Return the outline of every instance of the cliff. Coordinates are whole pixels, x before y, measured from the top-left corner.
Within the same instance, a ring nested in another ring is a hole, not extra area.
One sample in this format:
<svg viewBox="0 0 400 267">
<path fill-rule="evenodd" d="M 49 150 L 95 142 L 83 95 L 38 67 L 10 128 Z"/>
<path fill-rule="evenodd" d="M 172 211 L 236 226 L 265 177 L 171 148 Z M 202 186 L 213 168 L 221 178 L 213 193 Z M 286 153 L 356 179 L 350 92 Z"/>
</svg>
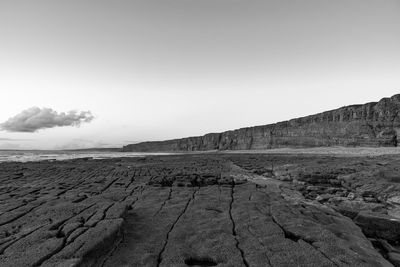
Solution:
<svg viewBox="0 0 400 267">
<path fill-rule="evenodd" d="M 314 115 L 268 125 L 250 127 L 219 133 L 212 133 L 202 136 L 154 142 L 146 142 L 124 146 L 123 151 L 151 152 L 162 151 L 191 151 L 214 150 L 237 150 L 266 149 L 288 147 L 346 146 L 397 146 L 400 133 L 400 93 L 390 98 L 384 98 L 378 102 L 373 102 L 362 105 L 352 105 Z"/>
</svg>

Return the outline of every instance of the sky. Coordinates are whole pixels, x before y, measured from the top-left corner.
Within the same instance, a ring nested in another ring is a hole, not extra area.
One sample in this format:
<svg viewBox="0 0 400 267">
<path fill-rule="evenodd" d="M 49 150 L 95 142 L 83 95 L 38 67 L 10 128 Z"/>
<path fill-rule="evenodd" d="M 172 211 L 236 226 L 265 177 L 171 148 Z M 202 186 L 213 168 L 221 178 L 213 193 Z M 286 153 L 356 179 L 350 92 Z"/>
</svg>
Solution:
<svg viewBox="0 0 400 267">
<path fill-rule="evenodd" d="M 116 147 L 135 142 L 178 138 L 272 123 L 321 112 L 347 105 L 371 102 L 400 93 L 400 0 L 274 0 L 88 0 L 0 0 L 0 149 L 55 149 L 101 147 Z M 27 126 L 25 119 L 34 116 Z"/>
</svg>

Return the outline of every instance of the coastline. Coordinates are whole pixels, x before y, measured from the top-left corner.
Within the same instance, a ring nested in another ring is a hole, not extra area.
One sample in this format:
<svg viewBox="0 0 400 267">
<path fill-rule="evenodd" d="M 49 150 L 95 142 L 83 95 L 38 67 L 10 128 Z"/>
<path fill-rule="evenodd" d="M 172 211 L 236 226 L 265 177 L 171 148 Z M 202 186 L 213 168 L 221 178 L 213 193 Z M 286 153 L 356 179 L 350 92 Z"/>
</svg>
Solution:
<svg viewBox="0 0 400 267">
<path fill-rule="evenodd" d="M 308 156 L 319 155 L 339 157 L 373 157 L 389 155 L 400 155 L 400 148 L 394 147 L 342 147 L 339 146 L 335 147 L 298 148 L 279 148 L 263 150 L 220 150 L 198 151 L 175 151 L 153 152 L 136 152 L 108 151 L 92 149 L 88 150 L 0 150 L 0 162 L 20 162 L 37 161 L 70 160 L 82 158 L 103 159 L 113 158 L 157 156 L 168 155 L 202 155 L 225 154 L 249 154 L 272 155 L 281 155 Z"/>
</svg>

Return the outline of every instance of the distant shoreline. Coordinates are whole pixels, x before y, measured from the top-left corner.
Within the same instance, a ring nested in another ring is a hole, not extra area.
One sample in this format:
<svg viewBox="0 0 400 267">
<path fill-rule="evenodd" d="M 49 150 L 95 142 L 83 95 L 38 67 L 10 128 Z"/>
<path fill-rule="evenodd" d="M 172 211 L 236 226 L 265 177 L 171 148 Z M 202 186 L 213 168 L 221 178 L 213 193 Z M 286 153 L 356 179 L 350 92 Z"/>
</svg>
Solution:
<svg viewBox="0 0 400 267">
<path fill-rule="evenodd" d="M 6 151 L 13 152 L 11 151 L 22 152 L 29 152 L 33 151 L 42 152 L 61 152 L 66 151 L 70 152 L 79 151 L 91 151 L 110 152 L 122 152 L 122 148 L 87 148 L 83 149 L 0 149 L 0 151 Z"/>
<path fill-rule="evenodd" d="M 374 157 L 396 155 L 400 155 L 400 147 L 343 147 L 337 146 L 335 147 L 296 148 L 282 148 L 259 150 L 220 150 L 198 151 L 163 151 L 158 152 L 154 151 L 150 152 L 124 152 L 119 149 L 89 149 L 67 150 L 0 150 L 0 162 L 18 162 L 55 160 L 58 161 L 87 158 L 98 159 L 134 157 L 161 156 L 186 155 L 205 155 L 238 154 L 271 155 L 285 155 L 302 156 L 306 157 L 311 156 L 352 157 Z"/>
</svg>

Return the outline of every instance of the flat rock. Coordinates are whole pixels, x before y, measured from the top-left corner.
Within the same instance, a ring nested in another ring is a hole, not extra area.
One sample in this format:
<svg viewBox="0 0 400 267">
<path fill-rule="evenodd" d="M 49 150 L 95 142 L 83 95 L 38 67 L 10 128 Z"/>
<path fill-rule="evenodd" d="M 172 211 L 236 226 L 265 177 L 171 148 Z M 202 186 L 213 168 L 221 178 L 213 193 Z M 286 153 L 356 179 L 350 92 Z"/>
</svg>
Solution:
<svg viewBox="0 0 400 267">
<path fill-rule="evenodd" d="M 375 159 L 355 159 L 312 156 L 205 154 L 194 154 L 101 160 L 90 159 L 52 162 L 0 163 L 0 266 L 197 266 L 294 266 L 392 266 L 384 257 L 396 263 L 396 249 L 385 253 L 372 245 L 365 233 L 382 237 L 388 245 L 395 248 L 394 239 L 400 237 L 396 222 L 389 219 L 386 200 L 395 195 L 396 185 L 389 182 L 393 177 L 398 163 L 395 158 L 385 158 L 386 165 L 375 165 Z M 377 191 L 372 188 L 374 180 L 370 177 L 359 173 L 361 167 L 365 173 L 368 166 L 372 169 L 383 168 L 392 172 L 378 179 Z M 355 222 L 341 214 L 346 207 L 354 213 Z M 380 203 L 365 202 L 367 197 L 376 198 Z M 337 176 L 350 174 L 354 175 L 342 180 Z M 350 199 L 345 196 L 352 192 L 355 197 Z M 322 204 L 314 200 L 320 194 Z M 311 199 L 310 191 L 316 194 Z"/>
</svg>

